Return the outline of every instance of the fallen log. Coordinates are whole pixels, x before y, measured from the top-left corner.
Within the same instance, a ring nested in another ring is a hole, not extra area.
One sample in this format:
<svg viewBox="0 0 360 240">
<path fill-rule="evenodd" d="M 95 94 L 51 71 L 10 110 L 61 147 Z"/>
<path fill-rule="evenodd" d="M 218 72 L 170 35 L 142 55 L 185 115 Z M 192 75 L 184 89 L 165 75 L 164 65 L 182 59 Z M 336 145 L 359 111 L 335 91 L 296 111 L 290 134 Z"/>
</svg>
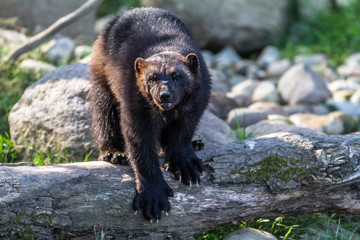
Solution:
<svg viewBox="0 0 360 240">
<path fill-rule="evenodd" d="M 330 136 L 304 130 L 297 130 L 270 134 L 254 139 L 237 142 L 198 152 L 198 156 L 202 158 L 206 166 L 206 172 L 200 186 L 185 186 L 171 179 L 168 173 L 164 172 L 165 178 L 176 194 L 170 200 L 172 207 L 169 216 L 163 215 L 159 223 L 151 223 L 143 219 L 141 214 L 134 215 L 131 205 L 135 185 L 133 174 L 129 166 L 118 166 L 103 162 L 94 162 L 67 164 L 43 167 L 20 166 L 14 167 L 0 167 L 0 238 L 11 239 L 27 238 L 46 239 L 91 239 L 102 230 L 110 239 L 191 239 L 205 231 L 225 224 L 262 217 L 272 217 L 320 212 L 335 212 L 353 214 L 360 214 L 360 134 Z"/>
</svg>

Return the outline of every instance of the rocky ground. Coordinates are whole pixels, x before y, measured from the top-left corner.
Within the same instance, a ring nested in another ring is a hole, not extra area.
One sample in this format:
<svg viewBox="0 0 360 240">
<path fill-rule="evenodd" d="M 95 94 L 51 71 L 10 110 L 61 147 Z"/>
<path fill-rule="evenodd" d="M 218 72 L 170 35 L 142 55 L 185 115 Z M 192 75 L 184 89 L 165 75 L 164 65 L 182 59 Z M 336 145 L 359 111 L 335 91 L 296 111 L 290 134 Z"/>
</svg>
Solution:
<svg viewBox="0 0 360 240">
<path fill-rule="evenodd" d="M 203 49 L 203 55 L 210 70 L 212 81 L 212 94 L 208 110 L 224 121 L 233 129 L 247 128 L 249 135 L 253 137 L 273 132 L 275 130 L 261 127 L 261 121 L 275 124 L 290 125 L 307 128 L 327 134 L 344 134 L 358 131 L 360 111 L 360 53 L 356 53 L 348 57 L 344 65 L 336 67 L 331 65 L 325 55 L 320 53 L 311 55 L 297 55 L 293 61 L 282 57 L 280 50 L 273 46 L 266 47 L 256 59 L 243 59 L 233 48 L 229 46 L 216 53 Z M 77 45 L 69 38 L 60 34 L 52 40 L 42 46 L 40 52 L 49 63 L 31 59 L 21 60 L 20 67 L 25 70 L 36 70 L 48 73 L 54 70 L 57 65 L 76 60 L 86 64 L 90 57 L 91 47 L 86 45 Z M 25 41 L 27 36 L 11 30 L 0 30 L 0 44 L 10 47 Z M 26 98 L 36 99 L 40 95 L 35 92 Z M 82 69 L 81 78 L 87 78 L 86 69 Z M 59 72 L 62 78 L 66 79 L 66 71 Z M 48 98 L 43 98 L 51 105 Z M 17 118 L 24 118 L 22 113 Z M 11 115 L 17 116 L 14 112 L 14 108 Z M 20 120 L 12 120 L 9 124 Z M 21 108 L 18 112 L 25 113 Z M 44 78 L 49 79 L 49 74 Z M 12 132 L 13 137 L 17 132 Z M 11 129 L 17 129 L 13 125 Z"/>
</svg>

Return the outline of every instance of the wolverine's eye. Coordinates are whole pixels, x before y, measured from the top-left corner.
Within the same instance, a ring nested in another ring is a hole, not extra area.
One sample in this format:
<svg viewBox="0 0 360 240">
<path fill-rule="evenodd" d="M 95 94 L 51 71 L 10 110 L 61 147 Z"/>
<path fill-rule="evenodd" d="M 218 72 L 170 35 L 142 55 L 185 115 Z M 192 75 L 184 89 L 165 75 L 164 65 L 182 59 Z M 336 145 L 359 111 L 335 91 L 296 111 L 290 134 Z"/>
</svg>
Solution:
<svg viewBox="0 0 360 240">
<path fill-rule="evenodd" d="M 148 81 L 150 82 L 154 82 L 157 81 L 158 77 L 157 74 L 152 74 L 148 77 Z"/>
<path fill-rule="evenodd" d="M 173 72 L 171 76 L 174 81 L 179 80 L 181 77 L 181 75 L 175 72 L 174 73 Z"/>
</svg>

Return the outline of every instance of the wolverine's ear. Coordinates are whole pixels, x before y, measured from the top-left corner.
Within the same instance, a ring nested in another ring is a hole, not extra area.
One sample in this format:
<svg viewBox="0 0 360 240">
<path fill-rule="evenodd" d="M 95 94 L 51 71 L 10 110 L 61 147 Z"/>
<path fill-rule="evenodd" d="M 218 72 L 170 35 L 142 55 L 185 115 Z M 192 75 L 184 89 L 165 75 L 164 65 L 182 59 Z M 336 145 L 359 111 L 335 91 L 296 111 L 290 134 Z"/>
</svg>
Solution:
<svg viewBox="0 0 360 240">
<path fill-rule="evenodd" d="M 146 66 L 146 61 L 142 58 L 140 57 L 136 59 L 134 65 L 135 70 L 137 74 L 141 74 L 142 73 Z"/>
<path fill-rule="evenodd" d="M 199 63 L 199 61 L 197 55 L 195 53 L 191 53 L 186 56 L 186 63 L 191 72 L 191 73 L 196 74 L 198 73 Z"/>
</svg>

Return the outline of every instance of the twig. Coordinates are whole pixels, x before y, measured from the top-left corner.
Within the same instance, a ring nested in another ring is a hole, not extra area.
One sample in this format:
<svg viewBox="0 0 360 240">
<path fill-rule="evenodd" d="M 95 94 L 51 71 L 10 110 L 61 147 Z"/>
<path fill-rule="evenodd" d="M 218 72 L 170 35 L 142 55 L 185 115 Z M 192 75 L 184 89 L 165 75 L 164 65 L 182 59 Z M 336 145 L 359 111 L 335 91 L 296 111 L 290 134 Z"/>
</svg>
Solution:
<svg viewBox="0 0 360 240">
<path fill-rule="evenodd" d="M 97 5 L 103 0 L 89 0 L 77 9 L 67 15 L 60 18 L 54 23 L 46 29 L 38 34 L 35 35 L 29 39 L 29 41 L 13 51 L 5 58 L 5 61 L 14 61 L 18 59 L 21 55 L 37 47 L 42 43 L 61 30 L 85 15 L 97 7 Z"/>
</svg>

